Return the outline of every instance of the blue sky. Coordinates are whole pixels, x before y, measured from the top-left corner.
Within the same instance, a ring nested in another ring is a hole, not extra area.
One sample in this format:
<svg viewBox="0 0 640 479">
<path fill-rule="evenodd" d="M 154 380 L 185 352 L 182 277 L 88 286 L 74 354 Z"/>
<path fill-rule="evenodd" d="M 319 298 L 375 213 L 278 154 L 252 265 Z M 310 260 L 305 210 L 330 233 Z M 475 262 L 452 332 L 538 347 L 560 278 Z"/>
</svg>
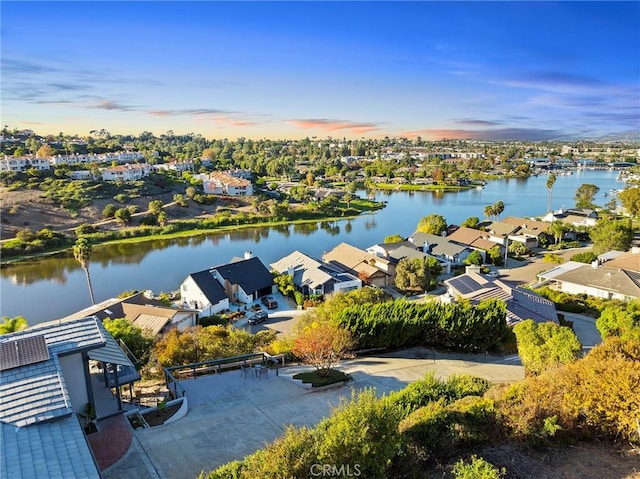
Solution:
<svg viewBox="0 0 640 479">
<path fill-rule="evenodd" d="M 114 133 L 197 132 L 208 138 L 394 137 L 508 139 L 573 139 L 640 131 L 640 2 L 179 2 L 1 2 L 2 122 L 12 128 L 31 128 L 40 133 L 86 133 L 104 128 Z"/>
</svg>

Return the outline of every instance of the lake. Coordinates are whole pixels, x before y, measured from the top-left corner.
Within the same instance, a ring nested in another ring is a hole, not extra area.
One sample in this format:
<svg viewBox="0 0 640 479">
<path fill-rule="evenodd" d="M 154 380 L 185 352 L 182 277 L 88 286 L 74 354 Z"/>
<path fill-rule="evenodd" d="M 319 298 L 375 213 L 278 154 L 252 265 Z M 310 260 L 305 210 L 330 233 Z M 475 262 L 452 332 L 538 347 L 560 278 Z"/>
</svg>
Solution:
<svg viewBox="0 0 640 479">
<path fill-rule="evenodd" d="M 234 232 L 168 240 L 157 240 L 133 244 L 95 247 L 90 267 L 91 277 L 97 302 L 116 296 L 123 291 L 152 289 L 155 293 L 176 290 L 188 274 L 231 261 L 232 257 L 251 251 L 267 265 L 296 250 L 317 258 L 341 242 L 346 242 L 361 248 L 382 242 L 387 235 L 398 234 L 406 237 L 413 233 L 421 217 L 435 213 L 444 216 L 449 223 L 459 224 L 471 215 L 483 218 L 484 207 L 501 200 L 505 205 L 503 216 L 537 216 L 545 213 L 547 204 L 547 177 L 543 175 L 526 179 L 503 179 L 489 182 L 484 188 L 455 192 L 377 192 L 376 199 L 388 202 L 385 209 L 353 219 L 265 228 L 255 228 Z M 72 256 L 40 259 L 2 268 L 0 272 L 0 314 L 4 316 L 24 316 L 30 325 L 63 317 L 91 305 L 84 271 Z M 623 188 L 625 184 L 616 181 L 617 171 L 578 171 L 569 176 L 558 176 L 553 189 L 553 208 L 574 206 L 575 191 L 581 184 L 590 183 L 601 187 L 595 203 L 603 205 L 611 198 L 603 195 L 613 189 Z"/>
</svg>

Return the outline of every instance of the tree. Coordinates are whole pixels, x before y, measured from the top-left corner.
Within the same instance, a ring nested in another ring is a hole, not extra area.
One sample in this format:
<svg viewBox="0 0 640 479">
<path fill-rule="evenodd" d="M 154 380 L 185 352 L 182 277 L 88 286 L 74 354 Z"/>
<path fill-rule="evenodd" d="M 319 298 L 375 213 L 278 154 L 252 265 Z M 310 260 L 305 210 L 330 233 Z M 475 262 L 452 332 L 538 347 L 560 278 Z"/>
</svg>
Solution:
<svg viewBox="0 0 640 479">
<path fill-rule="evenodd" d="M 509 252 L 516 256 L 523 256 L 529 252 L 530 251 L 524 243 L 517 241 L 513 241 L 509 243 Z"/>
<path fill-rule="evenodd" d="M 320 322 L 316 321 L 306 326 L 298 333 L 294 339 L 293 353 L 304 361 L 313 365 L 317 369 L 319 376 L 324 376 L 328 375 L 330 371 L 347 353 L 353 347 L 354 342 L 350 332 L 345 329 L 340 327 L 333 323 L 324 321 Z"/>
<path fill-rule="evenodd" d="M 187 207 L 187 203 L 186 199 L 184 195 L 179 193 L 175 193 L 173 197 L 173 201 L 177 203 L 179 206 L 183 207 Z"/>
<path fill-rule="evenodd" d="M 168 222 L 168 214 L 165 212 L 167 211 L 161 211 L 157 216 L 157 221 L 160 226 L 165 226 Z"/>
<path fill-rule="evenodd" d="M 417 227 L 417 231 L 430 234 L 439 235 L 446 230 L 447 226 L 446 220 L 443 216 L 436 214 L 432 214 L 422 218 L 419 222 Z"/>
<path fill-rule="evenodd" d="M 582 346 L 574 332 L 568 327 L 560 326 L 553 322 L 541 323 L 529 319 L 516 324 L 513 328 L 516 338 L 520 357 L 527 373 L 537 375 L 548 369 L 556 367 L 562 364 L 575 361 L 581 352 Z"/>
<path fill-rule="evenodd" d="M 118 318 L 114 319 L 108 318 L 103 321 L 104 328 L 117 340 L 122 340 L 138 361 L 139 366 L 144 366 L 148 363 L 154 343 L 154 339 L 147 334 L 140 328 L 133 325 L 130 321 L 125 318 Z"/>
<path fill-rule="evenodd" d="M 483 257 L 482 255 L 479 251 L 475 250 L 463 261 L 464 264 L 471 265 L 475 265 L 479 266 L 483 264 Z"/>
<path fill-rule="evenodd" d="M 395 286 L 399 289 L 405 291 L 425 291 L 431 282 L 430 272 L 425 258 L 402 258 L 399 262 L 396 268 Z"/>
<path fill-rule="evenodd" d="M 589 232 L 590 237 L 593 242 L 593 253 L 598 255 L 611 250 L 623 251 L 627 251 L 630 247 L 633 237 L 633 229 L 628 220 L 613 220 L 605 218 L 601 218 L 597 222 L 595 226 L 593 226 Z"/>
<path fill-rule="evenodd" d="M 549 233 L 554 236 L 555 244 L 558 244 L 562 239 L 565 233 L 569 231 L 569 226 L 563 222 L 559 220 L 554 220 L 549 226 Z"/>
<path fill-rule="evenodd" d="M 346 203 L 347 207 L 348 208 L 349 208 L 350 202 L 353 201 L 354 198 L 352 194 L 347 192 L 347 193 L 343 195 L 342 200 L 343 201 Z"/>
<path fill-rule="evenodd" d="M 546 187 L 548 191 L 547 211 L 551 211 L 552 205 L 552 190 L 554 185 L 556 181 L 556 176 L 554 173 L 550 173 L 546 182 Z"/>
<path fill-rule="evenodd" d="M 94 294 L 90 277 L 89 268 L 90 260 L 92 255 L 93 249 L 88 239 L 84 238 L 79 238 L 73 247 L 74 258 L 79 262 L 86 275 L 92 305 L 95 305 Z"/>
<path fill-rule="evenodd" d="M 0 335 L 2 335 L 24 330 L 28 327 L 27 321 L 24 317 L 20 316 L 12 317 L 2 316 L 0 323 Z"/>
<path fill-rule="evenodd" d="M 485 218 L 490 218 L 495 216 L 495 210 L 493 205 L 488 205 L 484 207 L 483 213 Z"/>
<path fill-rule="evenodd" d="M 36 156 L 42 158 L 50 158 L 52 155 L 52 149 L 50 145 L 46 144 L 37 149 Z"/>
<path fill-rule="evenodd" d="M 401 242 L 405 239 L 401 235 L 397 234 L 394 234 L 392 235 L 386 236 L 384 239 L 384 243 L 387 244 Z"/>
<path fill-rule="evenodd" d="M 604 340 L 611 336 L 616 336 L 623 340 L 633 340 L 640 343 L 640 300 L 636 299 L 623 306 L 619 305 L 608 306 L 601 312 L 600 317 L 596 320 L 596 325 Z"/>
<path fill-rule="evenodd" d="M 505 206 L 503 201 L 497 201 L 493 206 L 493 208 L 496 219 L 499 219 L 500 215 L 504 212 Z"/>
<path fill-rule="evenodd" d="M 131 218 L 131 213 L 128 208 L 119 208 L 121 209 L 117 209 L 114 215 L 118 222 L 122 224 L 126 224 L 130 222 Z"/>
<path fill-rule="evenodd" d="M 466 219 L 461 223 L 461 227 L 466 227 L 475 229 L 480 221 L 478 217 L 472 216 L 473 217 L 469 217 Z"/>
<path fill-rule="evenodd" d="M 600 189 L 598 186 L 591 184 L 582 184 L 576 191 L 574 199 L 575 199 L 577 208 L 595 208 L 594 201 L 595 196 Z"/>
<path fill-rule="evenodd" d="M 160 200 L 153 200 L 149 202 L 149 212 L 157 216 L 163 209 L 164 203 Z"/>
<path fill-rule="evenodd" d="M 502 251 L 499 245 L 495 244 L 497 245 L 491 247 L 487 252 L 489 257 L 494 265 L 499 266 L 503 265 L 503 256 Z"/>
<path fill-rule="evenodd" d="M 640 214 L 640 187 L 636 186 L 637 187 L 630 187 L 626 188 L 621 192 L 617 195 L 621 202 L 623 207 L 624 207 L 630 216 L 635 217 Z"/>
<path fill-rule="evenodd" d="M 186 188 L 185 192 L 188 198 L 193 200 L 196 194 L 196 189 L 193 187 L 191 186 Z"/>
</svg>

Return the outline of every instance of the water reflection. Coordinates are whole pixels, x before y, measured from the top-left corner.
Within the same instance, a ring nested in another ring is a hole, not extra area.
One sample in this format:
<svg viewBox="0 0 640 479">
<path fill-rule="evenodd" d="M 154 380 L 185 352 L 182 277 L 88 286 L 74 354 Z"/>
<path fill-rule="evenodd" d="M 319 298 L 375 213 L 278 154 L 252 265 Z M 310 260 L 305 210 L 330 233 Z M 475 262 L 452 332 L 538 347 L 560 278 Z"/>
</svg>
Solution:
<svg viewBox="0 0 640 479">
<path fill-rule="evenodd" d="M 303 235 L 308 236 L 319 230 L 318 223 L 314 222 L 310 222 L 308 223 L 301 223 L 293 225 L 294 233 Z"/>
</svg>

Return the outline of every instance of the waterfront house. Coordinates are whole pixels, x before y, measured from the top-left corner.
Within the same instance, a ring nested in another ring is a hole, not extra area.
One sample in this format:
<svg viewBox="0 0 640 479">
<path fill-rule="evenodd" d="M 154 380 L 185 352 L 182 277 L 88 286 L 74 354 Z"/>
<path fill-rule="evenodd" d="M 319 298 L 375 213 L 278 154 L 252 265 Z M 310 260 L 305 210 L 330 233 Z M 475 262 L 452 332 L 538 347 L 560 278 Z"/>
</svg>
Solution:
<svg viewBox="0 0 640 479">
<path fill-rule="evenodd" d="M 273 294 L 275 290 L 275 286 L 271 272 L 266 268 L 259 258 L 253 256 L 252 252 L 246 251 L 243 258 L 235 258 L 229 263 L 213 267 L 206 270 L 191 274 L 182 282 L 180 289 L 183 306 L 198 310 L 201 316 L 207 316 L 215 314 L 229 308 L 230 303 L 241 303 L 247 305 L 263 296 Z"/>
<path fill-rule="evenodd" d="M 340 292 L 346 292 L 357 289 L 362 288 L 362 281 L 356 276 L 326 263 L 317 260 L 298 251 L 294 252 L 271 264 L 272 269 L 282 274 L 289 274 L 293 279 L 294 287 L 304 295 L 325 295 Z"/>
<path fill-rule="evenodd" d="M 123 413 L 126 407 L 120 396 L 121 387 L 137 381 L 140 377 L 134 366 L 135 358 L 124 352 L 95 316 L 75 320 L 42 323 L 25 330 L 0 336 L 0 395 L 2 402 L 0 409 L 0 479 L 16 478 L 69 477 L 97 478 L 101 476 L 83 429 L 93 420 L 99 420 Z"/>
<path fill-rule="evenodd" d="M 471 271 L 444 281 L 447 288 L 447 299 L 452 302 L 460 298 L 476 303 L 482 300 L 491 298 L 500 300 L 505 302 L 507 311 L 507 325 L 513 325 L 525 320 L 531 319 L 537 322 L 552 322 L 559 323 L 554 303 L 531 291 L 518 287 L 507 282 L 486 277 L 475 272 Z"/>
<path fill-rule="evenodd" d="M 550 223 L 556 221 L 560 221 L 568 225 L 581 226 L 595 226 L 598 216 L 594 210 L 585 208 L 577 209 L 579 208 L 561 208 L 559 209 L 548 213 L 540 219 L 543 221 Z"/>
<path fill-rule="evenodd" d="M 538 221 L 526 218 L 516 217 L 507 217 L 501 222 L 519 227 L 517 230 L 509 235 L 509 240 L 523 243 L 530 248 L 534 248 L 538 246 L 543 237 L 549 238 L 550 235 L 548 234 L 549 224 L 542 221 Z"/>
<path fill-rule="evenodd" d="M 182 303 L 183 307 L 197 310 L 200 316 L 210 316 L 216 314 L 229 308 L 229 297 L 217 278 L 213 274 L 212 270 L 205 270 L 198 272 L 189 274 L 181 284 L 180 289 Z"/>
<path fill-rule="evenodd" d="M 423 252 L 437 259 L 446 266 L 446 273 L 450 272 L 450 267 L 464 264 L 465 259 L 472 253 L 473 249 L 468 246 L 454 242 L 449 238 L 431 234 L 419 232 L 415 232 L 409 237 L 409 241 Z"/>
<path fill-rule="evenodd" d="M 501 245 L 490 240 L 489 234 L 476 229 L 465 227 L 460 227 L 446 237 L 450 241 L 468 247 L 481 253 L 484 261 L 486 261 L 486 253 L 497 244 L 502 249 Z"/>
<path fill-rule="evenodd" d="M 322 261 L 357 276 L 365 282 L 372 285 L 379 286 L 393 285 L 395 280 L 395 266 L 393 262 L 387 259 L 382 258 L 343 242 L 331 250 L 323 254 Z"/>
</svg>

